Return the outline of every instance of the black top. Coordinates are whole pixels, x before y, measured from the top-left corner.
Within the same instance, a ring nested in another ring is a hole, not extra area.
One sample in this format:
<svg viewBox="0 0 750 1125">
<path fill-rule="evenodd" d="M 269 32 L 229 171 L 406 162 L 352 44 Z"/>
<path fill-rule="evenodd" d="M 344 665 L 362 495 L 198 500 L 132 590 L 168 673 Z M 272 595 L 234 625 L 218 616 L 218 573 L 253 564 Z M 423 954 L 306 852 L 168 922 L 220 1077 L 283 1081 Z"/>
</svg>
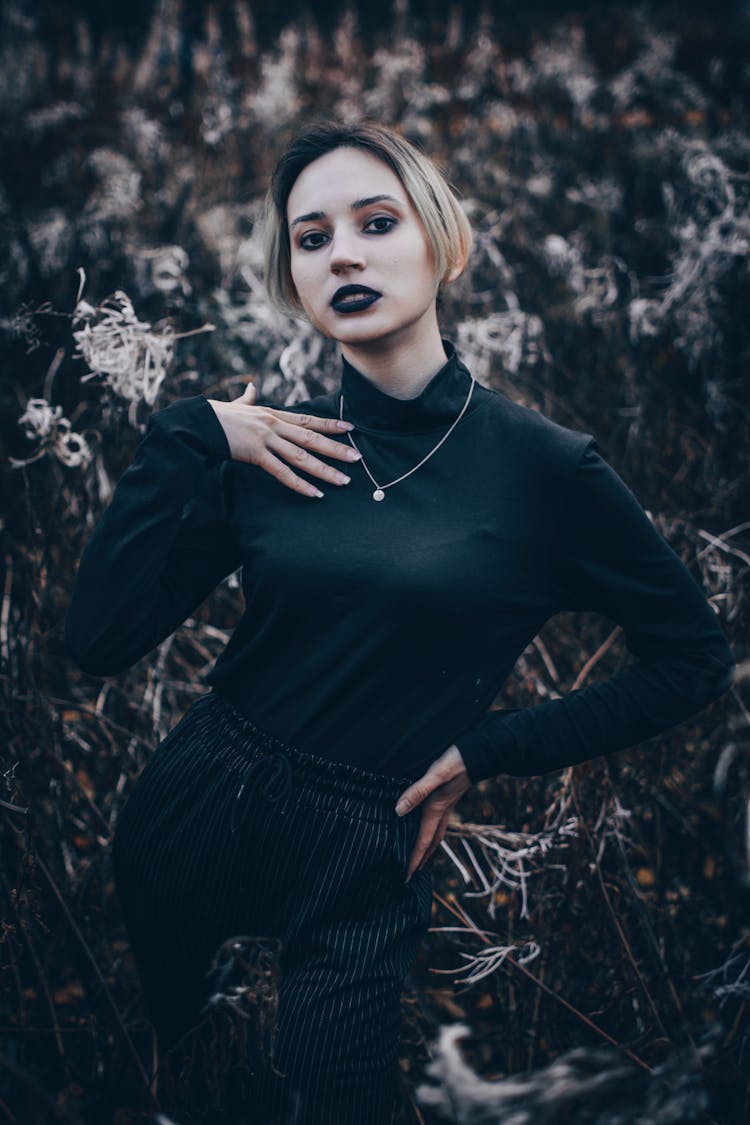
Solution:
<svg viewBox="0 0 750 1125">
<path fill-rule="evenodd" d="M 255 465 L 233 459 L 222 427 L 203 393 L 177 401 L 153 414 L 138 449 L 82 554 L 65 625 L 67 653 L 87 672 L 104 677 L 128 668 L 173 632 L 223 578 L 241 566 L 245 613 L 207 678 L 260 728 L 303 750 L 389 774 L 416 778 L 453 742 L 459 746 L 472 782 L 497 774 L 535 775 L 633 745 L 695 714 L 729 688 L 734 667 L 733 653 L 704 593 L 616 472 L 601 458 L 594 436 L 565 427 L 476 382 L 468 408 L 449 437 L 426 463 L 376 501 L 364 466 L 318 455 L 353 478 L 341 487 L 300 472 L 327 494 L 322 500 L 299 495 Z M 377 483 L 389 483 L 412 468 L 438 443 L 466 402 L 472 376 L 445 339 L 447 361 L 416 398 L 402 401 L 383 392 L 342 357 L 343 416 L 358 426 L 351 434 Z M 529 708 L 488 711 L 517 659 L 550 617 L 561 610 L 593 610 L 622 625 L 632 662 L 613 675 Z M 284 409 L 338 418 L 339 389 Z"/>
</svg>

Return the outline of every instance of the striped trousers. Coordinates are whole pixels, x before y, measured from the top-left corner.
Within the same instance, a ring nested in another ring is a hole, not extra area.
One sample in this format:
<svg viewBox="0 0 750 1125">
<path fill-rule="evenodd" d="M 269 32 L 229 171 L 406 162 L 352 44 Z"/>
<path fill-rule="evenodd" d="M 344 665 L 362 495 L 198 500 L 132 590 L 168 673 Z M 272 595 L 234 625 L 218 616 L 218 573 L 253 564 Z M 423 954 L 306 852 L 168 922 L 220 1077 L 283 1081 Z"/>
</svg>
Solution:
<svg viewBox="0 0 750 1125">
<path fill-rule="evenodd" d="M 260 729 L 214 689 L 195 702 L 161 742 L 142 771 L 119 816 L 111 850 L 115 885 L 149 1016 L 162 1052 L 175 1057 L 201 1025 L 216 1028 L 216 1012 L 224 1012 L 224 1030 L 235 1029 L 231 1039 L 233 1084 L 227 1084 L 219 1121 L 246 1125 L 388 1125 L 397 1106 L 402 986 L 431 920 L 432 882 L 428 866 L 404 880 L 420 824 L 421 806 L 401 818 L 394 812 L 396 798 L 415 778 L 398 778 L 302 752 Z"/>
</svg>

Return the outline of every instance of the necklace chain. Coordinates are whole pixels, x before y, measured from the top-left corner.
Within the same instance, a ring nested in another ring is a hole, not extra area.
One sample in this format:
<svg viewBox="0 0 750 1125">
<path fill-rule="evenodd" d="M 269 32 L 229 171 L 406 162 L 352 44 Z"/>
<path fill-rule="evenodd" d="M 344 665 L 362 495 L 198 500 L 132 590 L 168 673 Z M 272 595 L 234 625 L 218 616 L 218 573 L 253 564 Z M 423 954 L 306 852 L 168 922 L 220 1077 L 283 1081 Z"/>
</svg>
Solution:
<svg viewBox="0 0 750 1125">
<path fill-rule="evenodd" d="M 360 454 L 360 461 L 367 474 L 374 485 L 373 499 L 379 501 L 383 500 L 385 494 L 384 490 L 403 480 L 414 472 L 426 462 L 437 450 L 447 438 L 458 423 L 468 407 L 474 388 L 475 380 L 472 374 L 468 396 L 458 416 L 434 448 L 414 467 L 394 480 L 386 484 L 380 485 L 375 479 L 366 464 L 363 456 L 348 432 L 347 436 L 351 444 Z M 340 393 L 340 417 L 343 421 L 343 393 Z"/>
</svg>

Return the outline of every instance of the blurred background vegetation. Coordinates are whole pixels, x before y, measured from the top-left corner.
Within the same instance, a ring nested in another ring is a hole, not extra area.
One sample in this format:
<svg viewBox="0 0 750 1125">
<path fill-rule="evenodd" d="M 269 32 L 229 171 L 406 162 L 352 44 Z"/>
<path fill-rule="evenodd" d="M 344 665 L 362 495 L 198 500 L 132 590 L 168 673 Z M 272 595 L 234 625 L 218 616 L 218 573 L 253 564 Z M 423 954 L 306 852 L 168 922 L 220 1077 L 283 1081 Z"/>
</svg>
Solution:
<svg viewBox="0 0 750 1125">
<path fill-rule="evenodd" d="M 434 863 L 434 923 L 404 996 L 402 1065 L 411 1121 L 586 1121 L 748 1121 L 750 978 L 747 657 L 750 526 L 748 343 L 750 6 L 746 2 L 659 4 L 503 3 L 273 4 L 263 0 L 132 0 L 127 4 L 6 0 L 0 9 L 0 322 L 2 330 L 3 592 L 0 632 L 3 745 L 0 802 L 0 1110 L 12 1123 L 157 1121 L 150 1085 L 151 1040 L 111 878 L 108 847 L 119 810 L 148 755 L 193 700 L 242 611 L 237 576 L 230 576 L 172 638 L 128 672 L 103 681 L 81 673 L 64 657 L 63 622 L 76 559 L 144 431 L 150 412 L 185 394 L 236 397 L 250 373 L 263 399 L 284 406 L 333 388 L 340 372 L 335 347 L 269 307 L 262 285 L 261 202 L 273 164 L 299 125 L 314 116 L 370 116 L 400 129 L 445 167 L 475 227 L 476 245 L 466 274 L 445 292 L 440 325 L 479 380 L 569 426 L 589 430 L 707 593 L 740 660 L 736 685 L 696 719 L 635 749 L 544 778 L 494 778 L 469 792 Z M 527 706 L 613 671 L 629 657 L 613 623 L 586 614 L 555 617 L 522 655 L 496 706 Z M 202 1120 L 186 1105 L 162 1105 L 162 1122 Z M 460 1052 L 449 1037 L 465 1026 Z"/>
</svg>

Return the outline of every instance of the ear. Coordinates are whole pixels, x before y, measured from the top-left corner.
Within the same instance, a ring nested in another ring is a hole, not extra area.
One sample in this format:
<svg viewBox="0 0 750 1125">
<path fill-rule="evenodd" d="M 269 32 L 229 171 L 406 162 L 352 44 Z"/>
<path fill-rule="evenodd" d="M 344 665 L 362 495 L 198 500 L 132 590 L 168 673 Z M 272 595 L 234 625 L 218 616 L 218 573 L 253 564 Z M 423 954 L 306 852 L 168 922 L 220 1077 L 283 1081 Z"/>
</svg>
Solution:
<svg viewBox="0 0 750 1125">
<path fill-rule="evenodd" d="M 467 258 L 465 253 L 462 253 L 460 258 L 451 268 L 444 278 L 444 284 L 449 284 L 458 278 L 465 270 L 467 262 Z"/>
</svg>

